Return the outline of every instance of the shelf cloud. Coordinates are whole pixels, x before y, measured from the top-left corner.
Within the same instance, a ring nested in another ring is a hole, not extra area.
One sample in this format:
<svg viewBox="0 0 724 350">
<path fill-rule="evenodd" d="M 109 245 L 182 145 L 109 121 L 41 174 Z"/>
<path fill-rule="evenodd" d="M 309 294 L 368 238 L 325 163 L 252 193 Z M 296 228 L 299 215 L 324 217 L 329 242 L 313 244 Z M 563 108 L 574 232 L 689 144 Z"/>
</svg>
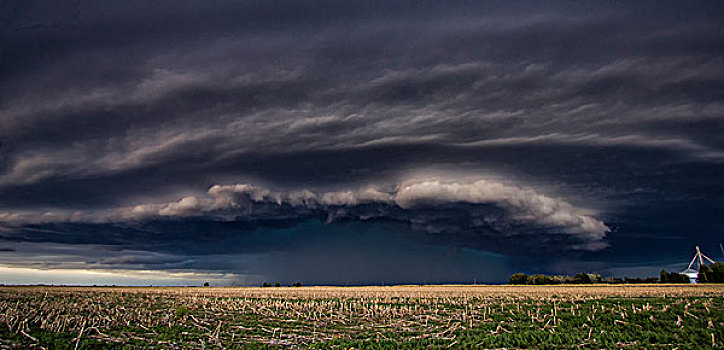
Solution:
<svg viewBox="0 0 724 350">
<path fill-rule="evenodd" d="M 396 185 L 369 185 L 360 189 L 317 192 L 306 189 L 287 191 L 275 191 L 251 184 L 213 185 L 203 197 L 189 196 L 169 203 L 142 204 L 126 207 L 95 211 L 19 213 L 3 212 L 0 217 L 5 222 L 20 224 L 41 224 L 71 222 L 80 223 L 130 223 L 153 220 L 170 220 L 193 217 L 219 221 L 273 222 L 288 220 L 304 220 L 325 217 L 327 222 L 342 220 L 387 220 L 405 223 L 413 229 L 429 233 L 444 233 L 453 234 L 466 230 L 481 233 L 480 239 L 483 243 L 488 235 L 512 236 L 527 235 L 563 234 L 569 236 L 570 249 L 598 250 L 607 247 L 603 240 L 610 229 L 592 215 L 592 211 L 577 208 L 565 201 L 540 194 L 530 188 L 522 188 L 486 179 L 465 182 L 450 180 L 429 179 L 404 181 Z"/>
</svg>

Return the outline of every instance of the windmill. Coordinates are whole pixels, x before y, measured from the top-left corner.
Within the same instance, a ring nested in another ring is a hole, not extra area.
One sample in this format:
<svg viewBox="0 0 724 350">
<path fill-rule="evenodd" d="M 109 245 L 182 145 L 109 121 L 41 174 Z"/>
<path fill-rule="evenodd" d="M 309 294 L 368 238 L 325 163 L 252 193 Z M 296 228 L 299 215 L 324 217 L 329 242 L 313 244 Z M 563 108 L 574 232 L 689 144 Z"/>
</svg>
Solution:
<svg viewBox="0 0 724 350">
<path fill-rule="evenodd" d="M 704 258 L 711 263 L 716 263 L 712 259 L 702 253 L 701 252 L 699 246 L 696 246 L 696 252 L 694 256 L 687 269 L 680 273 L 686 275 L 690 279 L 691 283 L 696 283 L 701 266 L 704 264 Z M 696 265 L 697 268 L 695 269 L 692 268 Z M 721 243 L 720 246 L 721 249 Z"/>
</svg>

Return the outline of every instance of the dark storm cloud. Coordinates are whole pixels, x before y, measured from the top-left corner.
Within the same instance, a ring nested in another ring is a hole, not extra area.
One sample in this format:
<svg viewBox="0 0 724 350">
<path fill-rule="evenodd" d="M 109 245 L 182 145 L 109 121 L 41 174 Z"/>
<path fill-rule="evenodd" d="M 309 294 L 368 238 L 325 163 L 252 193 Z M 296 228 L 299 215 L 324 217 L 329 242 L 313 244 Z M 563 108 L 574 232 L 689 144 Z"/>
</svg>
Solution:
<svg viewBox="0 0 724 350">
<path fill-rule="evenodd" d="M 673 2 L 627 4 L 430 2 L 214 2 L 58 2 L 4 1 L 0 9 L 0 218 L 6 222 L 2 239 L 54 244 L 110 244 L 151 252 L 144 259 L 117 258 L 118 267 L 151 260 L 160 252 L 149 247 L 169 237 L 184 237 L 167 252 L 186 262 L 183 242 L 190 246 L 211 230 L 210 240 L 264 231 L 278 224 L 289 230 L 329 215 L 333 210 L 291 205 L 271 206 L 263 223 L 243 217 L 231 220 L 201 207 L 194 215 L 172 215 L 156 223 L 159 210 L 130 226 L 121 211 L 144 205 L 166 206 L 187 198 L 209 200 L 206 190 L 217 184 L 251 183 L 287 194 L 309 189 L 317 195 L 380 185 L 387 194 L 416 174 L 467 184 L 483 179 L 532 192 L 569 206 L 614 231 L 592 240 L 570 241 L 569 224 L 549 225 L 536 218 L 519 221 L 521 206 L 506 206 L 510 199 L 475 201 L 457 198 L 423 210 L 410 210 L 382 201 L 373 206 L 385 219 L 408 228 L 443 227 L 436 239 L 419 244 L 514 253 L 514 247 L 566 247 L 594 243 L 611 248 L 585 256 L 592 261 L 629 257 L 627 238 L 650 235 L 666 240 L 688 221 L 693 240 L 711 241 L 722 220 L 705 213 L 722 211 L 720 176 L 724 162 L 722 84 L 724 73 L 722 11 L 717 2 L 687 6 Z M 221 248 L 208 245 L 204 254 L 276 250 L 271 238 L 246 242 L 241 238 Z M 368 208 L 346 202 L 346 216 L 356 223 Z M 497 217 L 495 224 L 471 225 L 473 212 Z M 231 269 L 195 260 L 184 268 Z M 279 246 L 304 246 L 298 238 L 284 237 Z M 451 174 L 468 174 L 464 181 Z"/>
<path fill-rule="evenodd" d="M 279 192 L 248 184 L 212 186 L 205 197 L 188 196 L 176 202 L 140 204 L 130 207 L 96 211 L 2 213 L 0 219 L 16 226 L 7 229 L 3 237 L 7 240 L 77 244 L 83 243 L 125 245 L 142 243 L 151 247 L 185 244 L 189 241 L 215 240 L 238 235 L 255 239 L 215 249 L 215 253 L 250 251 L 263 252 L 280 246 L 294 246 L 294 241 L 277 242 L 242 233 L 262 229 L 291 227 L 311 219 L 325 220 L 330 223 L 340 221 L 370 221 L 399 222 L 413 230 L 435 235 L 468 248 L 482 248 L 492 241 L 506 241 L 524 246 L 536 246 L 539 251 L 576 250 L 599 250 L 607 246 L 602 241 L 609 229 L 605 224 L 591 216 L 591 211 L 577 208 L 562 200 L 541 195 L 532 189 L 516 187 L 492 180 L 460 181 L 427 179 L 407 181 L 396 186 L 385 185 L 330 192 L 315 192 L 305 189 L 288 192 Z"/>
</svg>

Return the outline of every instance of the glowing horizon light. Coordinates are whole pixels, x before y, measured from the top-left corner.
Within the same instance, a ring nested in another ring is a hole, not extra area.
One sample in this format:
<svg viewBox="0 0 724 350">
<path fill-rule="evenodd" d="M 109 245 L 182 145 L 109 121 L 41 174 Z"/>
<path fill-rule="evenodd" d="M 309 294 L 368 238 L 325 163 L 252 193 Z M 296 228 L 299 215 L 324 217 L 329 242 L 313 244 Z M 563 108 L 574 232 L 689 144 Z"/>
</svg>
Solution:
<svg viewBox="0 0 724 350">
<path fill-rule="evenodd" d="M 104 270 L 82 269 L 40 269 L 24 267 L 16 267 L 0 266 L 0 281 L 6 285 L 111 285 L 138 286 L 152 285 L 161 286 L 178 286 L 201 285 L 205 282 L 215 285 L 230 285 L 244 281 L 244 277 L 250 277 L 234 274 L 186 272 L 170 272 L 155 270 Z"/>
</svg>

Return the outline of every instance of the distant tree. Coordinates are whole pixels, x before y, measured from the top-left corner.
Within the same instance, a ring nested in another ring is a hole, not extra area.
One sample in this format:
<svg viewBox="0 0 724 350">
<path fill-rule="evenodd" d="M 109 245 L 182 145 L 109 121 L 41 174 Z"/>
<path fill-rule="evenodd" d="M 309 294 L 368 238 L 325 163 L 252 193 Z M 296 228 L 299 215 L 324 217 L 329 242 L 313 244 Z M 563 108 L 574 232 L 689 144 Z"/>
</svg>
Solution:
<svg viewBox="0 0 724 350">
<path fill-rule="evenodd" d="M 588 276 L 592 284 L 593 283 L 604 283 L 605 281 L 605 280 L 600 274 L 590 273 Z"/>
<path fill-rule="evenodd" d="M 639 277 L 633 278 L 625 277 L 624 279 L 624 283 L 631 284 L 652 283 L 656 283 L 660 281 L 660 278 L 655 277 L 651 277 L 643 278 Z M 669 275 L 669 278 L 671 278 L 671 275 Z"/>
<path fill-rule="evenodd" d="M 610 278 L 606 278 L 605 283 L 612 284 L 618 284 L 623 283 L 623 280 L 619 278 L 609 277 Z"/>
<path fill-rule="evenodd" d="M 579 273 L 575 275 L 573 279 L 573 282 L 577 284 L 588 284 L 592 283 L 592 282 L 588 274 L 586 273 Z"/>
<path fill-rule="evenodd" d="M 570 279 L 568 276 L 558 275 L 552 275 L 554 276 L 550 276 L 551 282 L 550 280 L 550 284 L 563 284 L 569 282 L 569 278 Z"/>
<path fill-rule="evenodd" d="M 514 285 L 518 285 L 527 284 L 528 280 L 528 276 L 526 274 L 522 273 L 516 273 L 512 275 L 511 275 L 509 279 L 509 284 Z"/>
<path fill-rule="evenodd" d="M 302 283 L 300 282 L 296 282 L 291 286 L 294 287 L 301 287 L 302 285 Z"/>
<path fill-rule="evenodd" d="M 683 274 L 675 273 L 670 273 L 669 276 L 669 283 L 680 283 L 684 284 L 691 283 L 689 277 Z"/>
<path fill-rule="evenodd" d="M 280 287 L 280 283 L 275 283 L 274 287 L 275 286 L 276 287 Z"/>
<path fill-rule="evenodd" d="M 669 283 L 669 273 L 664 269 L 662 269 L 660 273 L 659 281 L 662 283 Z"/>
<path fill-rule="evenodd" d="M 663 269 L 660 273 L 659 281 L 662 283 L 691 283 L 687 275 L 681 274 L 673 272 L 670 273 Z M 647 279 L 642 282 L 651 283 L 649 278 Z"/>
<path fill-rule="evenodd" d="M 699 283 L 724 283 L 724 264 L 716 262 L 709 267 L 704 269 L 705 265 L 702 266 L 699 273 Z"/>
<path fill-rule="evenodd" d="M 549 276 L 541 274 L 534 274 L 528 278 L 528 284 L 537 285 L 547 285 L 552 284 L 552 280 Z"/>
<path fill-rule="evenodd" d="M 699 269 L 697 280 L 698 283 L 705 283 L 709 282 L 708 278 L 707 278 L 710 271 L 709 267 L 706 265 L 702 264 Z"/>
<path fill-rule="evenodd" d="M 204 282 L 203 286 L 205 287 L 209 287 L 210 285 L 210 283 L 208 282 Z"/>
<path fill-rule="evenodd" d="M 262 287 L 270 287 L 272 286 L 271 283 L 267 282 L 264 282 L 262 285 Z"/>
<path fill-rule="evenodd" d="M 718 262 L 711 265 L 711 269 L 709 277 L 709 282 L 714 283 L 724 283 L 724 264 Z"/>
</svg>

